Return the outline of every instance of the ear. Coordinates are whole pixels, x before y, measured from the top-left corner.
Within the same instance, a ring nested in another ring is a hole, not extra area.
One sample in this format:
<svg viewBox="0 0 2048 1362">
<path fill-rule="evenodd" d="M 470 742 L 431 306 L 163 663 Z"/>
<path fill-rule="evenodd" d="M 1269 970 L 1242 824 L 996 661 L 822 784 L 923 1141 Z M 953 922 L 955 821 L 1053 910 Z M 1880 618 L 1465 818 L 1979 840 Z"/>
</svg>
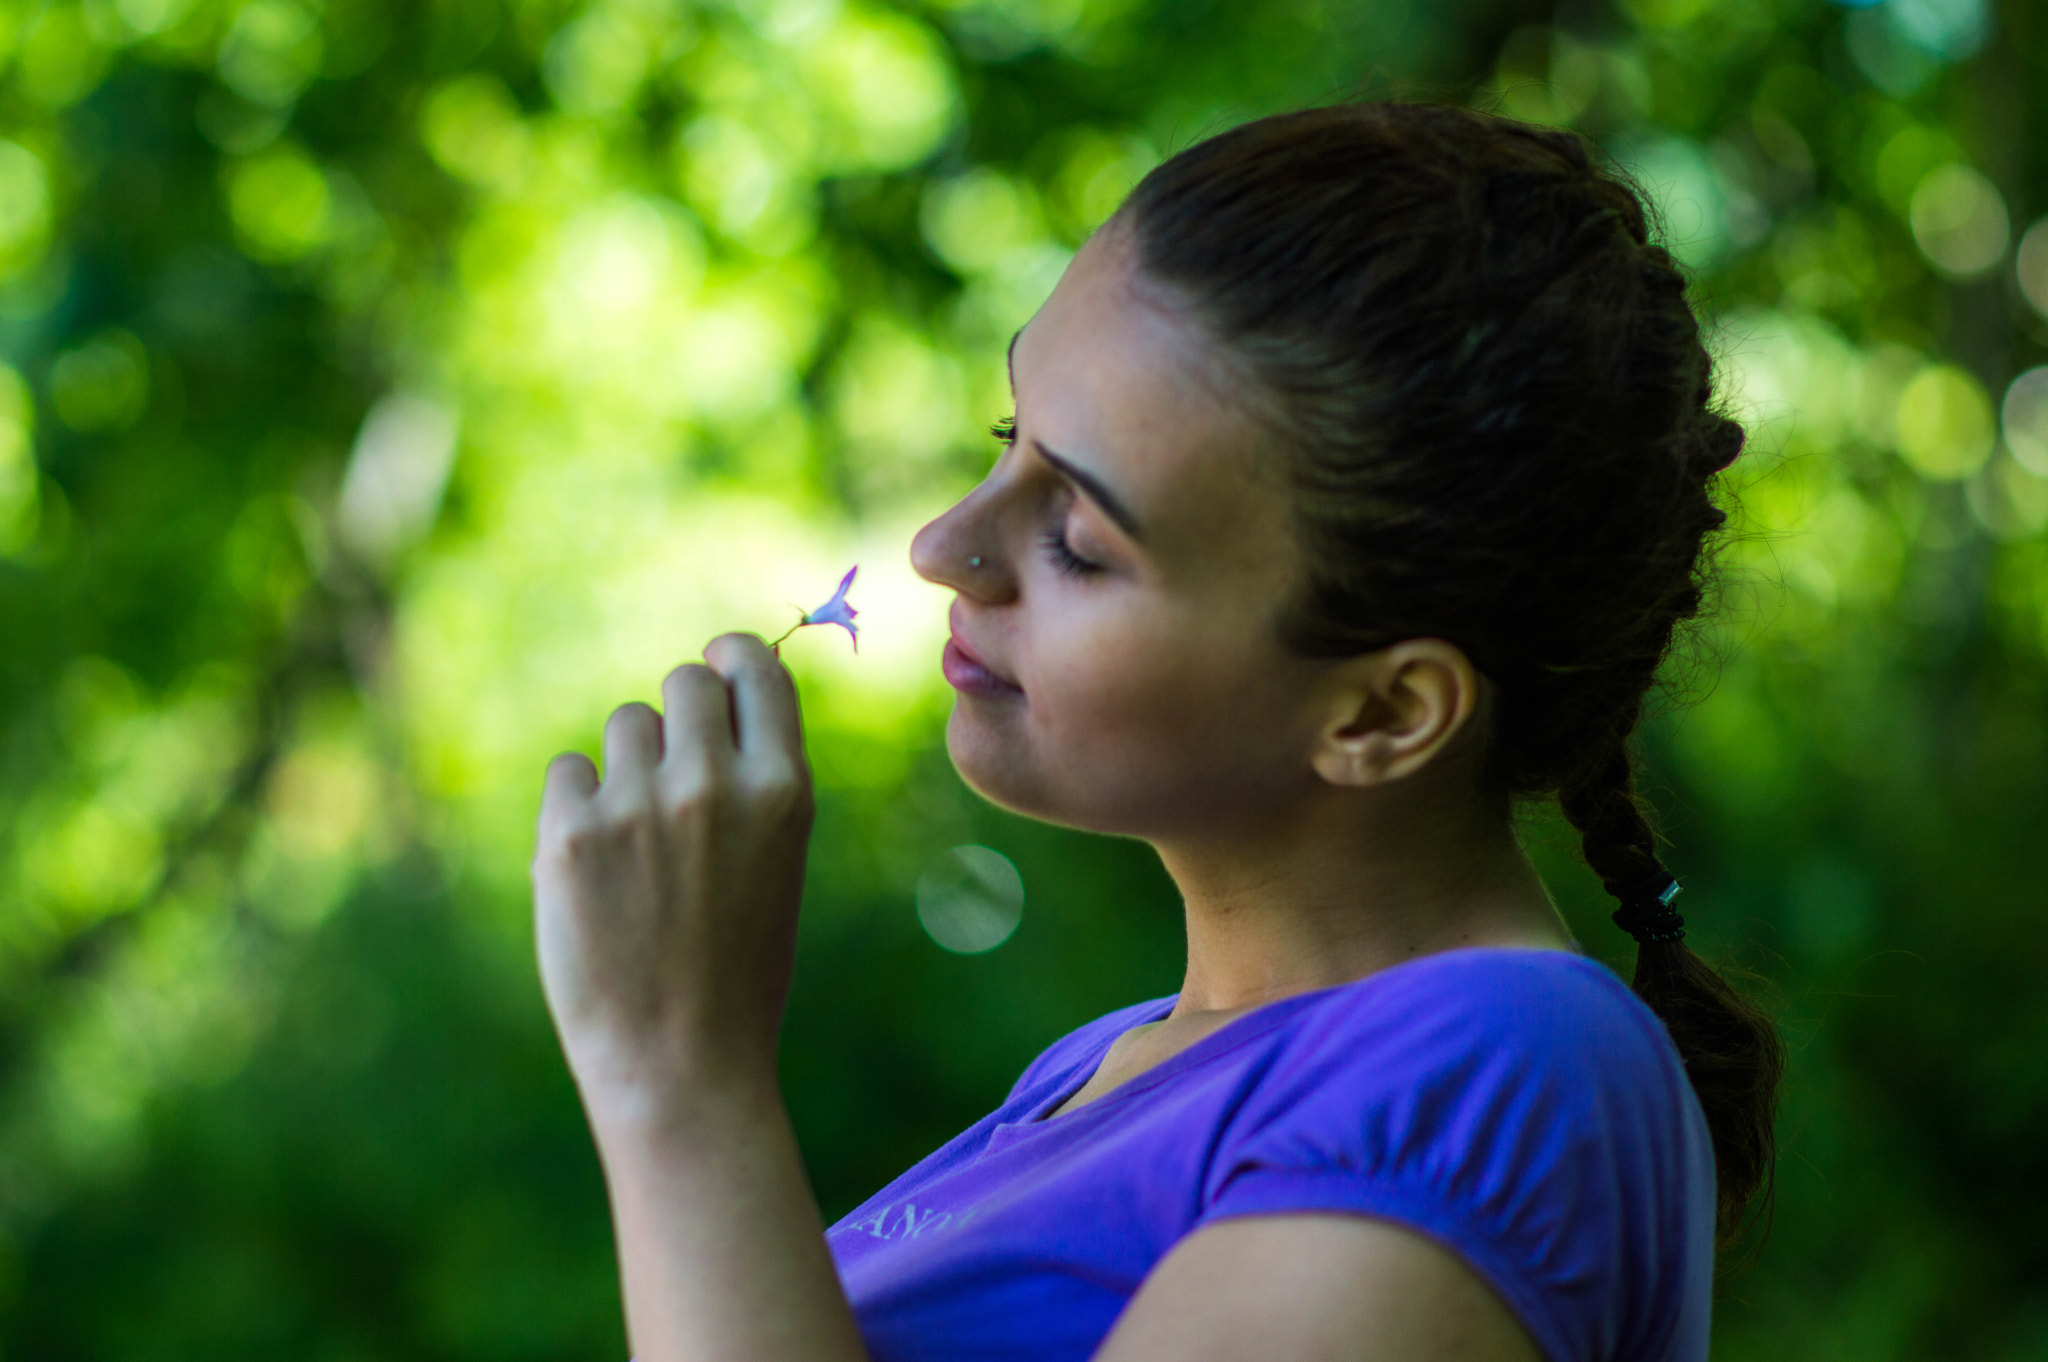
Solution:
<svg viewBox="0 0 2048 1362">
<path fill-rule="evenodd" d="M 1335 786 L 1362 787 L 1390 783 L 1415 774 L 1444 752 L 1466 729 L 1479 704 L 1481 681 L 1464 651 L 1440 638 L 1407 639 L 1386 649 L 1351 660 L 1338 670 L 1326 721 L 1317 736 L 1311 763 L 1320 777 Z"/>
</svg>

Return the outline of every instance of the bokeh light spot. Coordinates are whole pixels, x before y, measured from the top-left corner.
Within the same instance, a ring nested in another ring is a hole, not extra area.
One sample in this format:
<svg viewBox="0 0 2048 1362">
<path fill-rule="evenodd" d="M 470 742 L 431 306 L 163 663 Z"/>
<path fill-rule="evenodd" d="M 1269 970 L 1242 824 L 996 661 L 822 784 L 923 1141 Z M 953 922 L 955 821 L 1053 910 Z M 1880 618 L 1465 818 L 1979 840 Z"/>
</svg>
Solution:
<svg viewBox="0 0 2048 1362">
<path fill-rule="evenodd" d="M 1952 365 L 1933 365 L 1921 371 L 1900 394 L 1897 411 L 1897 444 L 1899 452 L 1914 469 L 1931 480 L 1950 481 L 1967 477 L 1985 463 L 1995 445 L 1996 429 L 1990 400 L 1973 375 Z"/>
<path fill-rule="evenodd" d="M 1564 30 L 1536 23 L 1518 28 L 1504 40 L 1492 86 L 1499 98 L 1501 112 L 1527 122 L 1566 126 L 1583 114 L 1600 92 L 1602 72 L 1598 54 Z"/>
<path fill-rule="evenodd" d="M 33 541 L 39 522 L 39 477 L 33 442 L 34 411 L 32 397 L 24 378 L 10 366 L 0 363 L 0 557 L 14 557 L 25 551 Z"/>
<path fill-rule="evenodd" d="M 41 159 L 14 141 L 0 140 L 0 279 L 16 276 L 40 261 L 48 244 L 51 205 L 47 172 Z"/>
<path fill-rule="evenodd" d="M 635 99 L 661 46 L 657 35 L 648 31 L 625 6 L 599 4 L 557 31 L 548 43 L 542 62 L 544 80 L 559 109 L 578 117 L 596 117 L 620 111 Z"/>
<path fill-rule="evenodd" d="M 943 949 L 956 954 L 977 954 L 992 950 L 1009 939 L 1019 925 L 1024 904 L 1024 887 L 1017 869 L 1006 857 L 988 847 L 969 844 L 952 848 L 933 861 L 920 878 L 916 893 L 917 917 L 929 936 Z"/>
<path fill-rule="evenodd" d="M 1905 100 L 1920 90 L 1938 71 L 1941 64 L 1903 32 L 1889 5 L 1874 4 L 1848 14 L 1843 26 L 1844 46 L 1857 69 L 1876 87 L 1895 99 Z"/>
<path fill-rule="evenodd" d="M 1886 8 L 1897 31 L 1912 45 L 1930 56 L 1946 62 L 1958 61 L 1973 55 L 1982 47 L 1990 28 L 1987 0 L 1887 0 Z"/>
<path fill-rule="evenodd" d="M 2008 542 L 2029 538 L 2048 526 L 2048 480 L 2010 457 L 1995 457 L 1966 485 L 1966 499 L 1973 514 L 1995 539 Z"/>
<path fill-rule="evenodd" d="M 1878 193 L 1888 206 L 1903 217 L 1908 213 L 1914 192 L 1930 172 L 1942 166 L 1962 159 L 1962 149 L 1953 136 L 1945 129 L 1909 123 L 1884 138 L 1872 161 L 1871 170 Z"/>
<path fill-rule="evenodd" d="M 1979 172 L 1957 162 L 1930 170 L 1913 192 L 1908 215 L 1916 243 L 1935 268 L 1955 279 L 1966 279 L 1983 274 L 1999 264 L 2010 241 L 2010 224 L 2005 202 L 1996 187 Z"/>
<path fill-rule="evenodd" d="M 845 13 L 819 33 L 800 58 L 809 93 L 819 106 L 824 127 L 833 135 L 834 160 L 847 169 L 887 170 L 910 164 L 926 155 L 952 123 L 957 97 L 949 65 L 931 29 L 906 17 Z"/>
<path fill-rule="evenodd" d="M 367 824 L 378 796 L 379 774 L 374 764 L 358 749 L 340 742 L 322 742 L 301 747 L 284 757 L 273 772 L 267 794 L 271 830 L 289 854 L 314 859 L 336 856 L 354 846 Z"/>
<path fill-rule="evenodd" d="M 325 241 L 331 224 L 333 197 L 323 172 L 305 154 L 289 146 L 281 146 L 231 168 L 227 186 L 230 212 L 246 252 L 256 259 L 283 263 L 301 257 Z"/>
<path fill-rule="evenodd" d="M 427 148 L 441 166 L 453 174 L 475 183 L 503 186 L 515 181 L 525 163 L 530 141 L 518 107 L 502 82 L 489 74 L 469 74 L 452 79 L 436 89 L 427 102 L 422 115 L 422 134 Z"/>
<path fill-rule="evenodd" d="M 196 0 L 114 0 L 114 11 L 128 28 L 138 36 L 149 36 L 168 30 L 185 18 L 196 4 Z"/>
<path fill-rule="evenodd" d="M 1730 190 L 1699 145 L 1683 137 L 1662 134 L 1621 140 L 1615 157 L 1635 178 L 1654 204 L 1661 240 L 1687 267 L 1708 268 L 1720 259 L 1732 244 L 1729 228 Z"/>
<path fill-rule="evenodd" d="M 679 136 L 680 180 L 691 202 L 728 236 L 740 236 L 761 217 L 784 186 L 786 175 L 767 142 L 740 120 L 711 114 L 696 120 Z"/>
<path fill-rule="evenodd" d="M 22 868 L 34 896 L 72 921 L 89 920 L 129 904 L 149 889 L 160 872 L 162 847 L 159 831 L 129 809 L 90 798 L 74 802 L 60 799 L 33 805 L 23 818 Z"/>
<path fill-rule="evenodd" d="M 396 393 L 378 402 L 365 417 L 346 468 L 337 508 L 337 524 L 344 542 L 373 565 L 388 568 L 400 553 L 423 536 L 435 521 L 453 462 L 458 429 L 456 416 L 445 404 L 420 394 Z"/>
<path fill-rule="evenodd" d="M 2016 258 L 2016 270 L 2019 285 L 2024 296 L 2044 318 L 2048 318 L 2048 216 L 2036 221 L 2023 236 Z"/>
<path fill-rule="evenodd" d="M 292 103 L 320 70 L 323 49 L 320 25 L 315 15 L 297 0 L 253 0 L 241 8 L 220 43 L 216 62 L 222 81 L 250 102 L 275 108 Z"/>
<path fill-rule="evenodd" d="M 112 55 L 91 31 L 85 14 L 79 4 L 59 4 L 36 7 L 40 12 L 25 26 L 14 81 L 17 88 L 31 100 L 50 108 L 66 108 L 81 100 L 98 86 L 110 65 Z"/>
<path fill-rule="evenodd" d="M 2016 460 L 2031 472 L 2048 477 L 2048 366 L 2039 366 L 2026 371 L 2014 379 L 2007 389 L 2002 405 L 2002 425 L 2006 443 Z"/>
<path fill-rule="evenodd" d="M 920 216 L 925 241 L 948 263 L 963 273 L 971 274 L 994 266 L 1011 252 L 1036 245 L 1044 236 L 1044 225 L 1036 196 L 1030 187 L 989 168 L 980 168 L 948 180 L 934 182 L 926 194 Z"/>
<path fill-rule="evenodd" d="M 147 408 L 149 386 L 147 353 L 134 335 L 118 329 L 107 331 L 86 344 L 61 354 L 52 365 L 49 380 L 50 396 L 57 415 L 65 425 L 80 432 L 117 431 L 134 426 Z"/>
<path fill-rule="evenodd" d="M 865 489 L 874 492 L 877 479 L 893 481 L 929 476 L 931 461 L 968 436 L 970 425 L 965 416 L 964 389 L 956 362 L 889 318 L 865 318 L 850 341 L 833 378 L 833 410 Z"/>
<path fill-rule="evenodd" d="M 1138 137 L 1114 137 L 1093 129 L 1080 129 L 1066 133 L 1064 153 L 1051 187 L 1054 205 L 1070 238 L 1078 241 L 1104 222 L 1119 207 L 1141 178 L 1161 161 L 1157 151 Z"/>
</svg>

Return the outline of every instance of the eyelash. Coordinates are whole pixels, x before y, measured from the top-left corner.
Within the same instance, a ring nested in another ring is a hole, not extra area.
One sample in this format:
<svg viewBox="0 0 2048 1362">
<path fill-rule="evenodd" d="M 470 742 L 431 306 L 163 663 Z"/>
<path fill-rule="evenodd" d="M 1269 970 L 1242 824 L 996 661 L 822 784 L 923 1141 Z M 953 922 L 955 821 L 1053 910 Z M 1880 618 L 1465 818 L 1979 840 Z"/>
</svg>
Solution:
<svg viewBox="0 0 2048 1362">
<path fill-rule="evenodd" d="M 1073 552 L 1065 537 L 1063 524 L 1055 524 L 1041 536 L 1041 545 L 1054 568 L 1062 574 L 1078 578 L 1090 576 L 1103 570 L 1099 565 L 1082 558 Z"/>
<path fill-rule="evenodd" d="M 1066 540 L 1063 522 L 1050 527 L 1040 538 L 1041 546 L 1052 565 L 1063 574 L 1074 577 L 1085 577 L 1101 571 L 1101 566 L 1076 555 Z M 998 419 L 989 427 L 990 435 L 1006 446 L 1016 441 L 1016 419 L 1013 413 Z"/>
</svg>

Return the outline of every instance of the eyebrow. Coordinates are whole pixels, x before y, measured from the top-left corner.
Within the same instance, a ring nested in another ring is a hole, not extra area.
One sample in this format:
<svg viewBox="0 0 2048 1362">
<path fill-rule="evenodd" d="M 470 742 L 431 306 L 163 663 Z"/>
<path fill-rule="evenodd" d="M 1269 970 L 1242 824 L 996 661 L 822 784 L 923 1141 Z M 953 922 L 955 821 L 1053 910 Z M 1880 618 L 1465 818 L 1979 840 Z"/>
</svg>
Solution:
<svg viewBox="0 0 2048 1362">
<path fill-rule="evenodd" d="M 1143 536 L 1137 519 L 1117 496 L 1096 476 L 1050 450 L 1039 441 L 1033 439 L 1032 446 L 1036 453 L 1091 500 L 1132 540 L 1141 541 Z M 1014 351 L 1023 331 L 1021 327 L 1011 336 L 1006 353 L 1006 365 L 1013 394 L 1015 390 L 1014 365 Z"/>
<path fill-rule="evenodd" d="M 1036 453 L 1098 506 L 1100 510 L 1134 541 L 1141 541 L 1143 536 L 1136 518 L 1108 487 L 1091 473 L 1050 450 L 1036 439 L 1031 442 Z"/>
</svg>

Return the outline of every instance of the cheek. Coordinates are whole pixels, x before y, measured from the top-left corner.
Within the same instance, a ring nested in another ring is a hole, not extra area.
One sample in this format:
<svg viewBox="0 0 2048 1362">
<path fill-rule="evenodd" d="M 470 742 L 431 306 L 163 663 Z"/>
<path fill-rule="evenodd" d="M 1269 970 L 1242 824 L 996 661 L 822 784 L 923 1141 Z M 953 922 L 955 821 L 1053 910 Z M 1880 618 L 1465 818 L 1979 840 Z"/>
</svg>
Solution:
<svg viewBox="0 0 2048 1362">
<path fill-rule="evenodd" d="M 947 745 L 964 779 L 984 795 L 1017 811 L 1072 825 L 1142 836 L 1170 832 L 1226 802 L 1277 795 L 1308 772 L 1305 761 L 1295 762 L 1294 713 L 1278 668 L 1265 666 L 1236 639 L 1205 639 L 1191 628 L 1087 628 L 1071 620 L 1055 637 L 1034 642 L 1028 699 L 994 703 L 963 696 L 949 724 Z"/>
</svg>

